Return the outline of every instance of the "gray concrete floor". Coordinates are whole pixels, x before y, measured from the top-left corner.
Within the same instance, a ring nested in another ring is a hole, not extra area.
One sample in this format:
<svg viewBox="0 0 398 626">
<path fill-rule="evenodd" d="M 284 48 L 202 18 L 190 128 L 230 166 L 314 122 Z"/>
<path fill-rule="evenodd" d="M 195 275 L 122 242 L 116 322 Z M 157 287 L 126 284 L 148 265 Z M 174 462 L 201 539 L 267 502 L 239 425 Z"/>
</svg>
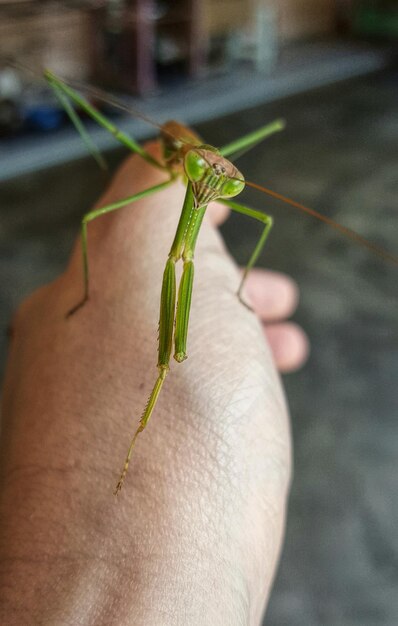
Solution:
<svg viewBox="0 0 398 626">
<path fill-rule="evenodd" d="M 395 527 L 398 519 L 398 348 L 397 269 L 322 225 L 254 191 L 247 192 L 245 202 L 272 214 L 276 224 L 260 264 L 291 274 L 300 284 L 302 297 L 296 320 L 304 326 L 312 341 L 312 356 L 303 371 L 284 378 L 290 405 L 295 449 L 295 477 L 291 494 L 285 547 L 265 623 L 269 626 L 392 626 L 398 623 L 398 534 Z M 397 254 L 398 76 L 391 71 L 340 84 L 202 124 L 197 130 L 209 141 L 218 146 L 276 117 L 285 116 L 289 128 L 238 162 L 247 177 L 310 205 Z M 0 227 L 0 326 L 4 328 L 16 303 L 32 289 L 55 276 L 63 268 L 83 211 L 96 198 L 103 181 L 92 162 L 85 160 L 1 184 Z M 246 259 L 259 232 L 257 225 L 234 216 L 222 230 L 239 263 Z M 3 363 L 6 346 L 2 338 L 1 353 Z"/>
</svg>

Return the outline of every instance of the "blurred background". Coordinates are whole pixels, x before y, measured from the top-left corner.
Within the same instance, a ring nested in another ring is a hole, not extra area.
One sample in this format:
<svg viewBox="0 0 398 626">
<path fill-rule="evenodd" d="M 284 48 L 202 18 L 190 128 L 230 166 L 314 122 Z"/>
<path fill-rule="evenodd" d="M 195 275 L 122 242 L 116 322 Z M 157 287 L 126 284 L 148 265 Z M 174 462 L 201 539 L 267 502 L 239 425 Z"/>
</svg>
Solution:
<svg viewBox="0 0 398 626">
<path fill-rule="evenodd" d="M 12 312 L 24 296 L 63 270 L 81 219 L 107 182 L 41 77 L 45 66 L 66 78 L 106 89 L 159 122 L 174 118 L 193 125 L 209 144 L 222 145 L 280 116 L 287 120 L 287 129 L 239 159 L 238 165 L 246 177 L 315 208 L 397 254 L 398 131 L 397 0 L 103 0 L 58 2 L 0 1 L 0 365 L 2 374 L 7 350 L 6 328 Z M 313 345 L 310 360 L 302 371 L 284 378 L 292 419 L 295 453 L 295 475 L 290 502 L 286 541 L 265 624 L 275 626 L 395 626 L 398 622 L 398 395 L 397 391 L 398 353 L 397 270 L 390 262 L 376 257 L 321 223 L 251 189 L 242 201 L 275 216 L 275 226 L 261 260 L 262 266 L 289 273 L 300 283 L 301 301 L 295 320 L 305 327 Z M 259 234 L 259 225 L 234 215 L 222 229 L 229 248 L 239 263 L 245 263 Z M 143 140 L 157 131 L 141 119 L 97 102 L 119 127 Z M 78 111 L 113 170 L 126 154 L 110 137 Z"/>
</svg>

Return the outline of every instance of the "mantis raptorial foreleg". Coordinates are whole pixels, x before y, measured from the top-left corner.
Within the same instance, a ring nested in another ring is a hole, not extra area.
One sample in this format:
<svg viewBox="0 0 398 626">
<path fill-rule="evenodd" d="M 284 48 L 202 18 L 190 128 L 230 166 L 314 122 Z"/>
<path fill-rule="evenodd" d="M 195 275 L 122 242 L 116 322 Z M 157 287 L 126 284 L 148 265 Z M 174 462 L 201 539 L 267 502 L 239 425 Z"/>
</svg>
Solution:
<svg viewBox="0 0 398 626">
<path fill-rule="evenodd" d="M 182 257 L 184 265 L 179 287 L 175 324 L 175 348 L 174 357 L 176 361 L 180 363 L 187 358 L 186 347 L 187 343 L 188 325 L 190 312 L 194 272 L 194 253 L 197 237 L 208 205 L 206 205 L 198 209 L 192 209 L 191 214 L 191 218 L 185 234 L 184 245 L 182 253 Z"/>
<path fill-rule="evenodd" d="M 248 306 L 242 297 L 242 290 L 247 277 L 251 269 L 255 264 L 264 246 L 273 224 L 273 218 L 264 213 L 257 211 L 245 206 L 229 200 L 222 200 L 220 201 L 232 210 L 257 220 L 264 224 L 264 228 L 256 246 L 244 270 L 237 294 L 240 301 L 246 306 Z"/>
<path fill-rule="evenodd" d="M 81 238 L 83 261 L 84 285 L 84 291 L 82 300 L 75 305 L 67 314 L 68 317 L 74 313 L 79 309 L 87 302 L 89 295 L 89 273 L 88 250 L 88 244 L 87 229 L 88 223 L 96 218 L 124 207 L 129 204 L 162 190 L 168 186 L 174 179 L 174 177 L 170 177 L 170 179 L 164 182 L 130 196 L 114 203 L 109 204 L 89 212 L 83 218 L 81 224 Z"/>
<path fill-rule="evenodd" d="M 194 208 L 194 200 L 191 183 L 188 183 L 183 207 L 176 233 L 164 271 L 163 278 L 160 305 L 158 351 L 158 361 L 157 366 L 159 374 L 151 393 L 137 428 L 131 440 L 128 451 L 120 477 L 115 490 L 115 496 L 120 490 L 127 472 L 134 445 L 139 434 L 143 431 L 151 416 L 156 403 L 164 381 L 168 373 L 174 334 L 174 357 L 178 363 L 187 359 L 187 335 L 192 293 L 194 270 L 193 256 L 197 238 L 207 205 L 198 208 Z M 179 287 L 177 305 L 176 302 L 176 286 L 175 265 L 182 257 L 184 265 Z"/>
<path fill-rule="evenodd" d="M 136 430 L 131 440 L 120 477 L 114 492 L 116 496 L 121 488 L 128 470 L 129 463 L 136 440 L 139 434 L 143 431 L 151 416 L 169 369 L 169 362 L 172 348 L 176 295 L 175 259 L 169 257 L 164 272 L 163 277 L 160 308 L 158 349 L 158 368 L 159 374 L 148 400 Z"/>
<path fill-rule="evenodd" d="M 186 350 L 188 330 L 188 326 L 191 303 L 194 272 L 194 264 L 193 259 L 185 260 L 179 287 L 177 308 L 176 312 L 175 329 L 175 348 L 174 357 L 177 362 L 183 362 L 187 357 Z"/>
</svg>

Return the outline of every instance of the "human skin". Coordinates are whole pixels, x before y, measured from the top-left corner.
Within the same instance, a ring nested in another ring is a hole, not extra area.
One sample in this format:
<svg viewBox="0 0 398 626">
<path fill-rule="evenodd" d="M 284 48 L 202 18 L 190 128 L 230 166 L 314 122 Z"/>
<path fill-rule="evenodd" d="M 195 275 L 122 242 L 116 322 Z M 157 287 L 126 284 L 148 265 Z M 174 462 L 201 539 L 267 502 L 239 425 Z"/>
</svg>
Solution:
<svg viewBox="0 0 398 626">
<path fill-rule="evenodd" d="M 112 495 L 129 441 L 156 377 L 156 348 L 159 296 L 163 269 L 185 191 L 180 184 L 89 224 L 91 283 L 90 301 L 68 320 L 64 314 L 80 299 L 82 286 L 81 252 L 78 243 L 64 274 L 29 297 L 16 313 L 3 394 L 0 511 L 0 623 L 6 625 L 175 626 L 259 625 L 268 598 L 282 541 L 291 468 L 291 454 L 287 409 L 277 369 L 291 371 L 303 363 L 308 348 L 304 333 L 284 320 L 296 306 L 297 290 L 289 278 L 256 270 L 248 281 L 247 292 L 255 313 L 243 306 L 236 297 L 239 275 L 214 226 L 227 217 L 224 207 L 210 207 L 197 244 L 194 290 L 188 344 L 189 359 L 181 365 L 173 362 L 151 422 L 138 439 L 124 487 L 117 499 Z M 160 182 L 163 176 L 135 157 L 125 162 L 99 206 Z"/>
</svg>

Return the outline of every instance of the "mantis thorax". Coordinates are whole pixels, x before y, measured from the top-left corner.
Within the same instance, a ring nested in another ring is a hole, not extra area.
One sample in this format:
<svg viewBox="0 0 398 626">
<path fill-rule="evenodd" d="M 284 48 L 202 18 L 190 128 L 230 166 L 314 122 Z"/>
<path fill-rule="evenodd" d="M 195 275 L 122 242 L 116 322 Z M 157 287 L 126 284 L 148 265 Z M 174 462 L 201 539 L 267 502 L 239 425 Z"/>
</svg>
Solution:
<svg viewBox="0 0 398 626">
<path fill-rule="evenodd" d="M 171 120 L 162 125 L 161 138 L 163 152 L 163 156 L 167 165 L 173 169 L 182 173 L 185 153 L 193 147 L 202 145 L 202 140 L 196 133 L 189 128 L 178 122 Z"/>
</svg>

